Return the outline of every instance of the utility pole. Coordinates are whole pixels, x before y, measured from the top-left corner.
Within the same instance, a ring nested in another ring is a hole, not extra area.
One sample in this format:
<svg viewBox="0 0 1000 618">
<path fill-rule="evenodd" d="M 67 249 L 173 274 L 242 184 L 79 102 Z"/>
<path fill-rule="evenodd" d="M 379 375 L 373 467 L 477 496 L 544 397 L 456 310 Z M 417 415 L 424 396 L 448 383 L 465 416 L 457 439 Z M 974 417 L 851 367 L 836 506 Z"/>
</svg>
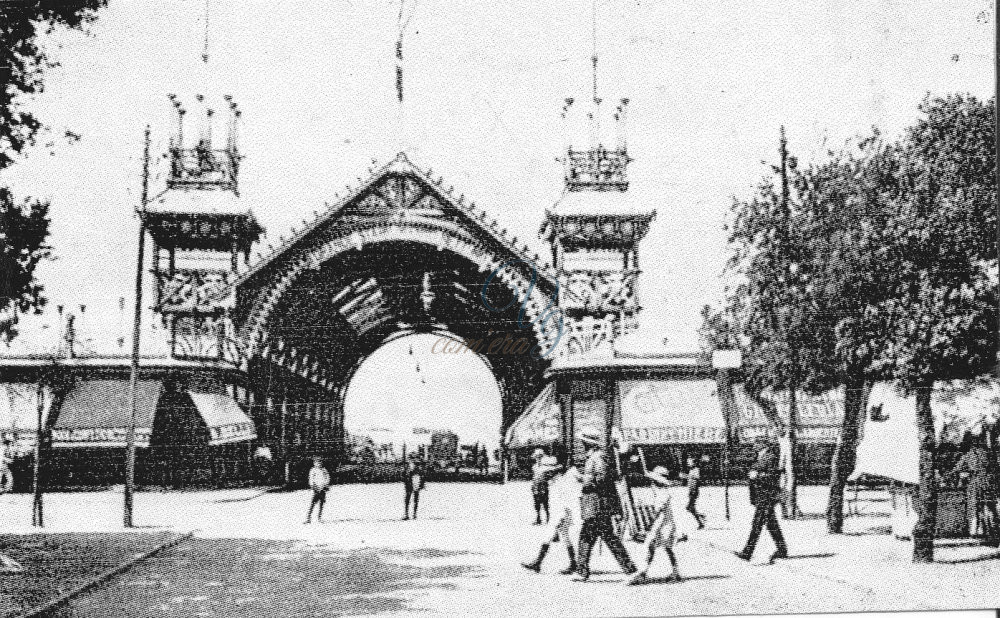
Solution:
<svg viewBox="0 0 1000 618">
<path fill-rule="evenodd" d="M 798 351 L 793 336 L 795 329 L 793 313 L 797 308 L 789 308 L 789 319 L 786 325 L 785 339 L 790 348 L 791 381 L 789 379 L 789 413 L 787 431 L 787 451 L 785 464 L 786 482 L 786 505 L 788 519 L 796 519 L 798 514 L 797 495 L 796 460 L 798 424 L 797 419 L 797 390 L 799 383 L 799 364 Z M 783 125 L 780 134 L 780 163 L 782 212 L 785 219 L 785 234 L 783 251 L 786 261 L 785 276 L 796 279 L 787 286 L 792 290 L 797 290 L 798 273 L 796 265 L 790 254 L 792 233 L 792 219 L 790 199 L 790 185 L 788 175 L 788 160 L 787 141 Z M 788 300 L 792 303 L 799 303 L 798 293 Z"/>
<path fill-rule="evenodd" d="M 1000 110 L 997 99 L 1000 98 L 1000 29 L 1000 5 L 994 2 L 994 41 L 995 45 L 994 66 L 995 88 L 994 92 L 995 122 L 995 135 L 994 142 L 995 146 L 996 184 L 995 190 L 1000 191 Z M 1000 341 L 997 342 L 996 366 L 995 373 L 1000 379 Z M 997 229 L 998 249 L 998 268 L 1000 268 L 1000 225 Z M 1000 281 L 997 286 L 1000 288 Z M 1000 313 L 997 318 L 1000 319 Z"/>
<path fill-rule="evenodd" d="M 34 452 L 33 473 L 33 496 L 32 525 L 39 528 L 44 527 L 43 506 L 43 495 L 41 483 L 41 461 L 45 436 L 45 425 L 46 421 L 44 411 L 45 395 L 44 386 L 47 378 L 44 371 L 39 377 L 36 394 L 37 398 L 37 418 L 36 441 Z"/>
<path fill-rule="evenodd" d="M 135 299 L 132 345 L 129 399 L 130 413 L 126 439 L 126 454 L 123 523 L 126 528 L 133 528 L 133 502 L 136 448 L 135 441 L 139 375 L 140 339 L 145 236 L 145 210 L 148 199 L 148 188 L 150 149 L 150 128 L 148 124 L 145 133 L 141 202 L 139 210 L 139 231 L 136 272 Z"/>
</svg>

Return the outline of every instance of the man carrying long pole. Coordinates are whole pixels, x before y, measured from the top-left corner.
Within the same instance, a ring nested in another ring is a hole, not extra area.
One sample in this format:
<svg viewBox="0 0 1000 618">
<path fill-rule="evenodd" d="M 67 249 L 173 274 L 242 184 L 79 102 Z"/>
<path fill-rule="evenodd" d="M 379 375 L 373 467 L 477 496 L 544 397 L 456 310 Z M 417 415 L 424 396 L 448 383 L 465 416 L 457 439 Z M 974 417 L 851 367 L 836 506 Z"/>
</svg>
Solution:
<svg viewBox="0 0 1000 618">
<path fill-rule="evenodd" d="M 150 138 L 150 129 L 147 124 L 145 135 L 141 203 L 138 214 L 140 219 L 135 292 L 136 296 L 133 329 L 129 399 L 130 414 L 126 438 L 126 455 L 123 524 L 127 528 L 133 527 L 133 499 L 135 468 L 135 442 L 139 373 L 140 331 L 141 322 L 145 235 L 145 211 L 148 195 L 148 185 Z"/>
</svg>

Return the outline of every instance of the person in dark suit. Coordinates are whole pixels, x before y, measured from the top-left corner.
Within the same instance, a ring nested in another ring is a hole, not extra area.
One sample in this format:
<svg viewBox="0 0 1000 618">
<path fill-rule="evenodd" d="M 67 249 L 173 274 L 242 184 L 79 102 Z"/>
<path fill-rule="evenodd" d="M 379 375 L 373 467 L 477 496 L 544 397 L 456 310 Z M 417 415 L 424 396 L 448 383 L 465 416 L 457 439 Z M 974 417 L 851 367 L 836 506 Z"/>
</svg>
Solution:
<svg viewBox="0 0 1000 618">
<path fill-rule="evenodd" d="M 757 440 L 758 454 L 749 474 L 751 503 L 755 508 L 754 516 L 747 542 L 743 550 L 734 554 L 741 559 L 750 561 L 762 530 L 766 526 L 776 546 L 776 550 L 769 560 L 789 557 L 787 547 L 774 510 L 781 498 L 779 459 L 776 446 L 765 439 Z"/>
<path fill-rule="evenodd" d="M 599 432 L 585 431 L 581 437 L 588 454 L 584 469 L 581 502 L 581 512 L 582 526 L 579 543 L 578 566 L 579 581 L 586 581 L 590 577 L 589 563 L 592 550 L 598 539 L 603 539 L 624 572 L 630 575 L 636 573 L 637 569 L 614 529 L 612 517 L 620 508 L 610 460 L 602 446 L 603 440 Z"/>
</svg>

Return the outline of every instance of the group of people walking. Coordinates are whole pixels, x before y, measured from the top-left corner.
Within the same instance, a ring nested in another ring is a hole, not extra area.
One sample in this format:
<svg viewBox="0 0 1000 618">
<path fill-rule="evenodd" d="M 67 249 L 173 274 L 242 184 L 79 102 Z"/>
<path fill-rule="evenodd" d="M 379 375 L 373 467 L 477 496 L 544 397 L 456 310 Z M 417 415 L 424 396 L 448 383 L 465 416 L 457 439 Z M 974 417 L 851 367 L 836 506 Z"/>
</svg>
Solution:
<svg viewBox="0 0 1000 618">
<path fill-rule="evenodd" d="M 538 574 L 552 544 L 560 543 L 565 547 L 570 563 L 560 573 L 566 575 L 576 574 L 579 582 L 590 578 L 590 557 L 595 544 L 603 540 L 624 573 L 632 576 L 627 582 L 632 585 L 648 582 L 648 572 L 658 548 L 662 549 L 670 562 L 671 573 L 666 581 L 680 581 L 681 577 L 674 548 L 676 543 L 686 541 L 688 536 L 680 531 L 673 510 L 669 488 L 685 483 L 689 493 L 685 509 L 694 519 L 699 530 L 704 528 L 706 519 L 697 509 L 702 474 L 696 457 L 687 458 L 687 470 L 673 478 L 663 465 L 647 471 L 643 460 L 643 474 L 652 484 L 652 521 L 645 533 L 639 567 L 633 561 L 615 528 L 614 517 L 621 512 L 619 493 L 616 486 L 617 466 L 604 448 L 602 435 L 595 432 L 584 432 L 581 439 L 586 449 L 586 462 L 582 473 L 561 453 L 555 456 L 546 456 L 543 451 L 536 451 L 533 469 L 532 490 L 537 525 L 542 524 L 542 512 L 548 525 L 535 560 L 521 565 Z M 778 548 L 770 560 L 788 557 L 788 550 L 775 514 L 775 508 L 780 499 L 780 472 L 777 452 L 773 445 L 761 440 L 750 474 L 750 491 L 755 513 L 747 543 L 736 555 L 742 559 L 750 561 L 762 530 L 766 526 Z M 571 530 L 575 527 L 579 523 L 578 548 L 574 548 Z M 550 517 L 550 488 L 556 505 Z"/>
<path fill-rule="evenodd" d="M 670 562 L 671 573 L 667 581 L 679 581 L 681 577 L 674 544 L 687 540 L 687 535 L 680 531 L 673 510 L 669 488 L 685 483 L 689 496 L 685 509 L 694 519 L 699 529 L 705 528 L 706 517 L 696 509 L 702 479 L 697 457 L 687 458 L 687 470 L 671 478 L 670 472 L 662 465 L 648 471 L 642 458 L 643 473 L 652 485 L 652 521 L 645 532 L 639 567 L 633 561 L 616 528 L 614 518 L 622 512 L 618 486 L 618 463 L 605 451 L 603 435 L 596 432 L 583 432 L 581 440 L 586 450 L 586 459 L 582 473 L 566 456 L 565 451 L 549 457 L 542 450 L 536 451 L 531 485 L 537 525 L 547 524 L 543 539 L 534 561 L 523 563 L 524 568 L 538 573 L 552 545 L 559 542 L 565 549 L 569 565 L 559 573 L 567 575 L 577 574 L 579 582 L 590 578 L 590 560 L 594 545 L 603 540 L 624 573 L 631 575 L 630 584 L 645 583 L 657 549 L 662 549 Z M 779 456 L 775 447 L 765 440 L 759 440 L 756 459 L 749 473 L 751 502 L 755 508 L 748 539 L 743 549 L 734 554 L 747 562 L 751 559 L 762 531 L 766 526 L 777 548 L 770 560 L 788 557 L 788 549 L 775 512 L 781 496 Z M 417 519 L 420 493 L 425 487 L 425 473 L 421 462 L 412 459 L 405 463 L 402 479 L 404 490 L 404 520 Z M 332 477 L 317 456 L 307 478 L 312 494 L 305 523 L 311 523 L 314 510 L 320 523 Z M 555 509 L 551 509 L 550 494 L 554 494 Z M 578 529 L 575 546 L 573 532 Z"/>
</svg>

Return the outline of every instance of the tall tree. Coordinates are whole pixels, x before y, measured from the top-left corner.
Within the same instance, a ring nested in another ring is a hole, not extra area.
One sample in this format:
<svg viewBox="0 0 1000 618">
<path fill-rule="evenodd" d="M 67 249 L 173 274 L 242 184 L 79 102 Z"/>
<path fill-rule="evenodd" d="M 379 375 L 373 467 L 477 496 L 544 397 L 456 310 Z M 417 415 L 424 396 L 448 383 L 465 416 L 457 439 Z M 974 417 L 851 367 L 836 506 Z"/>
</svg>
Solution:
<svg viewBox="0 0 1000 618">
<path fill-rule="evenodd" d="M 32 145 L 44 125 L 28 108 L 32 97 L 42 92 L 44 71 L 58 65 L 45 50 L 42 38 L 57 28 L 81 29 L 96 18 L 97 11 L 107 0 L 7 0 L 0 4 L 0 161 L 0 172 L 15 163 L 24 150 Z M 42 286 L 35 281 L 34 270 L 39 261 L 50 255 L 50 249 L 45 242 L 49 229 L 48 204 L 30 199 L 16 200 L 9 188 L 0 186 L 0 338 L 14 336 L 18 312 L 40 309 L 44 303 Z"/>
<path fill-rule="evenodd" d="M 729 242 L 733 253 L 726 268 L 740 280 L 727 297 L 727 312 L 735 315 L 739 330 L 744 339 L 744 383 L 749 395 L 758 399 L 765 390 L 788 393 L 789 414 L 783 428 L 785 445 L 787 478 L 786 511 L 791 518 L 797 515 L 796 441 L 797 435 L 797 395 L 805 380 L 802 351 L 815 336 L 810 332 L 810 246 L 804 232 L 809 229 L 797 188 L 801 185 L 796 159 L 788 153 L 786 139 L 782 128 L 779 153 L 779 164 L 772 167 L 772 176 L 764 178 L 751 200 L 734 200 Z"/>
<path fill-rule="evenodd" d="M 844 388 L 844 416 L 831 467 L 827 522 L 828 532 L 841 533 L 843 524 L 843 492 L 848 478 L 855 466 L 858 431 L 867 396 L 868 373 L 875 351 L 884 346 L 885 339 L 871 309 L 882 297 L 895 272 L 882 238 L 888 202 L 898 194 L 895 174 L 897 166 L 893 148 L 885 146 L 876 132 L 853 147 L 830 153 L 828 159 L 803 171 L 798 180 L 803 210 L 809 214 L 803 218 L 804 234 L 810 245 L 808 296 L 812 304 L 809 313 L 811 339 L 804 343 L 801 354 L 806 392 L 818 392 Z"/>
<path fill-rule="evenodd" d="M 914 562 L 932 562 L 937 506 L 935 468 L 936 438 L 931 407 L 931 391 L 935 381 L 971 377 L 995 369 L 997 358 L 997 240 L 996 193 L 993 116 L 995 100 L 984 103 L 971 96 L 953 95 L 942 98 L 926 98 L 920 106 L 921 117 L 906 133 L 899 148 L 901 193 L 887 222 L 885 235 L 897 274 L 890 295 L 877 306 L 877 315 L 890 342 L 877 357 L 871 368 L 894 378 L 904 390 L 915 395 L 919 445 L 919 485 L 916 506 L 918 521 L 914 531 Z"/>
<path fill-rule="evenodd" d="M 42 293 L 43 286 L 34 279 L 35 268 L 40 261 L 50 256 L 51 248 L 45 243 L 49 228 L 48 203 L 26 199 L 18 203 L 7 188 L 0 186 L 0 338 L 11 338 L 16 335 L 17 313 L 40 309 L 46 303 Z"/>
</svg>

